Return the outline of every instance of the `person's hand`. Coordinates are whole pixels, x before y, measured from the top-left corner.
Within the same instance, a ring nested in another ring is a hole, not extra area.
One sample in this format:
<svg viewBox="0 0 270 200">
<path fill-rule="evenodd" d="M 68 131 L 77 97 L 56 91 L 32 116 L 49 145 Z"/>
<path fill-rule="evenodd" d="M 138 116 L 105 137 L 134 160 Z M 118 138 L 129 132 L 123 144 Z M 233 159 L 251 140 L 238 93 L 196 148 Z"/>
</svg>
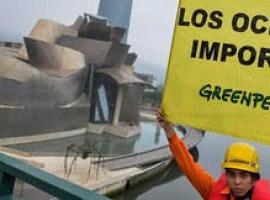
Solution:
<svg viewBox="0 0 270 200">
<path fill-rule="evenodd" d="M 159 124 L 164 130 L 166 134 L 167 138 L 169 138 L 173 133 L 174 135 L 174 130 L 172 124 L 168 121 L 165 119 L 165 115 L 163 111 L 159 110 L 157 110 L 156 118 Z"/>
</svg>

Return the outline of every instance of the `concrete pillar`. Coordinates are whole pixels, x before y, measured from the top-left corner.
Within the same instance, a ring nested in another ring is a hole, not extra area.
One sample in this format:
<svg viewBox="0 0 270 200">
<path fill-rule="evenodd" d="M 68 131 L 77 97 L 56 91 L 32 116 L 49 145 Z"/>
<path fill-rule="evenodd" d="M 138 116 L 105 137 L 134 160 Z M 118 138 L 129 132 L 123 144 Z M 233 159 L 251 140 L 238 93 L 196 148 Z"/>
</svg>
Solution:
<svg viewBox="0 0 270 200">
<path fill-rule="evenodd" d="M 122 85 L 118 85 L 117 96 L 115 110 L 113 120 L 113 126 L 117 126 L 119 121 L 119 118 L 121 110 L 122 103 L 123 97 L 123 87 Z"/>
<path fill-rule="evenodd" d="M 129 27 L 130 22 L 130 18 L 132 9 L 132 1 L 134 0 L 100 0 L 99 8 L 98 10 L 98 14 L 107 18 L 110 25 L 119 27 L 124 28 L 127 30 L 122 40 L 123 44 L 127 42 L 127 35 Z"/>
</svg>

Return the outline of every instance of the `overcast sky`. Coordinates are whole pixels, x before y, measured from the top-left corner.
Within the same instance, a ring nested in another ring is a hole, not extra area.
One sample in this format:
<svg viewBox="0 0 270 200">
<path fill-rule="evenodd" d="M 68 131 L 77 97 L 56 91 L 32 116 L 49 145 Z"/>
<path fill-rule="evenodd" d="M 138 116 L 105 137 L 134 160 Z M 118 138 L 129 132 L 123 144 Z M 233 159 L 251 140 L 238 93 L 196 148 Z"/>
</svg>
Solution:
<svg viewBox="0 0 270 200">
<path fill-rule="evenodd" d="M 158 65 L 165 70 L 167 65 L 170 46 L 178 0 L 133 0 L 133 8 L 131 18 L 130 29 L 128 39 L 128 43 L 132 46 L 131 50 L 137 53 L 142 60 Z M 72 24 L 79 14 L 83 14 L 85 12 L 96 14 L 99 2 L 99 0 L 0 0 L 0 40 L 9 41 L 15 41 L 19 38 L 22 42 L 22 37 L 28 34 L 38 18 L 46 18 L 60 22 L 68 25 Z"/>
</svg>

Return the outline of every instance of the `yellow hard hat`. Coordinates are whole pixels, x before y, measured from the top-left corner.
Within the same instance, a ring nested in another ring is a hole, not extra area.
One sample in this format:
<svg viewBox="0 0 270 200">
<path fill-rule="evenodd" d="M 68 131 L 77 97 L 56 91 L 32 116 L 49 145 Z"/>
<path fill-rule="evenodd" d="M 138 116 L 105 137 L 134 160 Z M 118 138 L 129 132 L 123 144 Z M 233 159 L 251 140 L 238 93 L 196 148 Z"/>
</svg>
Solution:
<svg viewBox="0 0 270 200">
<path fill-rule="evenodd" d="M 259 160 L 259 156 L 255 148 L 249 144 L 245 143 L 238 142 L 238 143 L 231 144 L 228 148 L 226 153 L 224 157 L 224 161 L 222 163 L 222 167 L 225 168 L 239 169 L 254 173 L 259 173 L 260 167 Z"/>
</svg>

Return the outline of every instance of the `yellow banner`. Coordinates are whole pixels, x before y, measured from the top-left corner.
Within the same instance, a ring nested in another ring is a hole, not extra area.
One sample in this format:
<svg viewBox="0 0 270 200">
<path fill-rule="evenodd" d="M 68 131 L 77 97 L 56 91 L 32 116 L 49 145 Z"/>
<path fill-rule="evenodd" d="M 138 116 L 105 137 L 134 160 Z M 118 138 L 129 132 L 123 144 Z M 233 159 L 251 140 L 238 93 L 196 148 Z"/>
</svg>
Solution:
<svg viewBox="0 0 270 200">
<path fill-rule="evenodd" d="M 178 8 L 174 34 L 162 103 L 162 107 L 169 121 L 211 131 L 219 132 L 241 138 L 245 138 L 263 143 L 270 144 L 270 12 L 268 7 L 269 1 L 263 0 L 250 0 L 246 1 L 230 0 L 221 0 L 213 2 L 213 0 L 181 0 Z"/>
</svg>

